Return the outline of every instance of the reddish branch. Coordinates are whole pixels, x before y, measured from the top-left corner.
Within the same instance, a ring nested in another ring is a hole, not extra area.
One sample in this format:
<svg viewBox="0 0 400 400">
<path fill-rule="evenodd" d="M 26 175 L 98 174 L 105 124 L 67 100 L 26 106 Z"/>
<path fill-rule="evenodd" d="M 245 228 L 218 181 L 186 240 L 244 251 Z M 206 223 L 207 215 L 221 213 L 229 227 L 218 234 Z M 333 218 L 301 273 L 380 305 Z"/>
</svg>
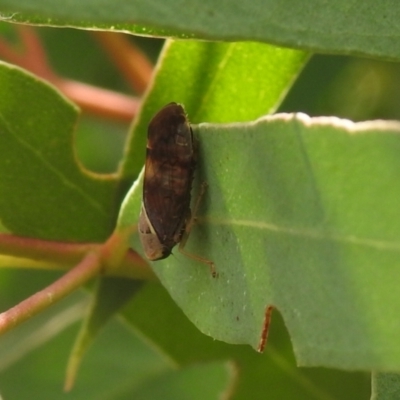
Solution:
<svg viewBox="0 0 400 400">
<path fill-rule="evenodd" d="M 128 237 L 132 232 L 115 232 L 105 244 L 89 243 L 69 243 L 55 242 L 4 234 L 0 234 L 0 254 L 46 262 L 52 262 L 58 266 L 74 266 L 65 275 L 51 285 L 28 298 L 9 310 L 0 314 L 0 333 L 5 332 L 56 302 L 100 273 L 131 277 L 137 279 L 154 279 L 154 274 L 140 256 L 129 249 Z M 0 38 L 0 57 L 26 69 L 57 86 L 64 94 L 79 105 L 82 109 L 105 117 L 128 121 L 136 114 L 139 104 L 139 99 L 107 90 L 94 87 L 83 83 L 62 78 L 53 71 L 48 62 L 45 51 L 34 29 L 28 26 L 17 26 L 20 38 L 24 48 L 23 52 L 17 51 L 11 44 Z M 143 54 L 121 34 L 109 33 L 96 33 L 95 35 L 107 51 L 130 85 L 141 95 L 146 88 L 151 78 L 152 66 Z"/>
<path fill-rule="evenodd" d="M 107 265 L 104 273 L 112 275 L 123 276 L 136 279 L 154 279 L 154 275 L 146 262 L 135 252 L 129 249 L 128 243 L 124 243 L 125 239 L 120 234 L 114 233 L 104 244 L 92 243 L 73 243 L 50 241 L 7 234 L 0 234 L 0 254 L 31 259 L 36 261 L 51 262 L 56 266 L 66 268 L 74 265 L 80 261 L 87 253 L 94 251 L 101 251 L 103 260 L 111 260 L 118 253 L 118 258 L 109 269 Z"/>
<path fill-rule="evenodd" d="M 101 267 L 101 260 L 98 252 L 92 251 L 87 254 L 79 264 L 59 279 L 44 289 L 36 293 L 10 309 L 0 314 L 0 334 L 6 332 L 11 329 L 47 308 L 84 284 L 99 272 Z"/>
<path fill-rule="evenodd" d="M 81 109 L 89 113 L 110 119 L 118 120 L 128 122 L 137 114 L 140 103 L 139 99 L 131 97 L 112 91 L 91 86 L 80 82 L 61 78 L 51 82 L 56 86 L 69 98 L 75 103 L 79 105 Z"/>
<path fill-rule="evenodd" d="M 130 121 L 136 114 L 140 103 L 140 99 L 97 87 L 92 86 L 76 81 L 66 79 L 56 74 L 49 65 L 45 51 L 38 36 L 32 27 L 21 25 L 17 25 L 18 32 L 24 49 L 20 52 L 4 39 L 0 38 L 0 57 L 7 61 L 30 71 L 40 77 L 50 82 L 57 87 L 69 98 L 80 106 L 83 110 L 103 117 L 125 121 Z M 96 32 L 95 36 L 102 44 L 127 81 L 137 93 L 142 94 L 148 85 L 152 74 L 152 65 L 141 51 L 126 39 L 125 35 L 117 33 Z"/>
<path fill-rule="evenodd" d="M 148 59 L 139 48 L 133 45 L 128 39 L 127 35 L 97 31 L 93 31 L 94 37 L 100 42 L 124 77 L 134 90 L 139 94 L 143 94 L 148 86 L 152 76 L 153 67 Z"/>
<path fill-rule="evenodd" d="M 116 232 L 103 244 L 90 243 L 82 244 L 55 242 L 4 234 L 0 234 L 0 253 L 17 257 L 23 257 L 47 262 L 51 261 L 62 266 L 77 264 L 58 280 L 10 309 L 0 314 L 0 334 L 5 332 L 28 319 L 53 304 L 101 273 L 130 277 L 137 279 L 155 279 L 153 272 L 140 256 L 128 248 L 129 231 Z"/>
</svg>

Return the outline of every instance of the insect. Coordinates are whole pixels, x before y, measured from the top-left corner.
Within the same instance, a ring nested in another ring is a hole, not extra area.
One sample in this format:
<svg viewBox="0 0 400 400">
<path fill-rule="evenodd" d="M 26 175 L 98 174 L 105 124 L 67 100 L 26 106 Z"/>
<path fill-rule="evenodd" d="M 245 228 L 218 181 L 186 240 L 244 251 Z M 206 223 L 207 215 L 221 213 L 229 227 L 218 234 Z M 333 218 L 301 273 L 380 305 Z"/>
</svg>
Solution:
<svg viewBox="0 0 400 400">
<path fill-rule="evenodd" d="M 183 249 L 194 222 L 190 208 L 192 183 L 196 166 L 197 152 L 197 144 L 185 112 L 182 106 L 176 103 L 169 103 L 158 112 L 151 120 L 148 127 L 147 148 L 144 177 L 142 206 L 139 221 L 139 234 L 146 257 L 152 261 L 160 260 L 169 256 L 174 246 L 179 243 L 179 251 L 189 257 L 209 265 L 213 278 L 216 274 L 214 263 L 199 256 L 188 253 Z M 200 199 L 207 185 L 203 184 L 200 191 L 199 197 L 194 208 L 194 217 L 200 202 Z"/>
</svg>

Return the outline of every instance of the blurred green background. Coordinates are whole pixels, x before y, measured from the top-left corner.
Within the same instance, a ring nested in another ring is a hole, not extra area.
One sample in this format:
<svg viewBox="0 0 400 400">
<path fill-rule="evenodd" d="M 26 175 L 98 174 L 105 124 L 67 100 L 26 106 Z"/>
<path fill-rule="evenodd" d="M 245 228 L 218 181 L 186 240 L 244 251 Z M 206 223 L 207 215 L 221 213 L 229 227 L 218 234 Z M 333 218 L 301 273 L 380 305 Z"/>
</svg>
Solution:
<svg viewBox="0 0 400 400">
<path fill-rule="evenodd" d="M 118 319 L 114 319 L 104 330 L 84 360 L 76 387 L 70 394 L 63 394 L 62 389 L 66 362 L 89 297 L 85 291 L 74 294 L 43 314 L 0 339 L 0 395 L 7 399 L 23 399 L 40 398 L 44 400 L 61 398 L 86 399 L 119 399 L 128 398 L 132 384 L 139 388 L 148 379 L 173 371 L 176 366 L 168 357 L 158 352 Z M 314 55 L 279 108 L 279 112 L 304 112 L 312 116 L 332 115 L 357 121 L 373 119 L 400 119 L 400 68 L 398 64 L 351 57 L 326 55 Z M 37 28 L 46 48 L 50 63 L 58 74 L 90 84 L 134 95 L 115 67 L 90 32 L 72 29 L 48 28 Z M 79 159 L 90 170 L 101 173 L 115 172 L 121 158 L 129 124 L 117 122 L 82 114 L 76 133 L 76 148 Z M 30 270 L 2 269 L 0 273 L 0 307 L 3 311 L 55 280 L 60 274 L 55 272 Z M 310 380 L 331 387 L 329 394 L 316 393 L 312 398 L 335 399 L 368 399 L 370 391 L 369 373 L 353 373 L 314 368 L 305 372 Z M 291 344 L 279 315 L 274 314 L 270 342 L 277 349 L 291 349 Z M 164 40 L 130 36 L 131 40 L 142 49 L 155 64 Z M 12 24 L 0 23 L 0 34 L 11 41 L 17 39 Z M 275 388 L 272 386 L 267 398 L 276 400 Z M 293 364 L 292 355 L 288 354 L 286 363 Z M 134 398 L 151 398 L 148 391 L 142 397 L 138 395 Z M 276 388 L 288 383 L 276 380 Z"/>
</svg>

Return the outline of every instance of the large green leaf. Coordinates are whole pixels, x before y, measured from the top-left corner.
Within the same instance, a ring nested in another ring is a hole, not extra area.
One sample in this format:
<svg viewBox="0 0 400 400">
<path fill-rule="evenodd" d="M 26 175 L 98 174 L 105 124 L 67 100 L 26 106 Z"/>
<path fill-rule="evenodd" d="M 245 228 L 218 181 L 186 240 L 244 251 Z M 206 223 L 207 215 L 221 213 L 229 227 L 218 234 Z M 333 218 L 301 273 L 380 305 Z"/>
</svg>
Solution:
<svg viewBox="0 0 400 400">
<path fill-rule="evenodd" d="M 115 30 L 122 29 L 141 34 L 166 35 L 180 35 L 186 37 L 216 40 L 242 41 L 247 40 L 262 41 L 317 51 L 347 54 L 361 54 L 386 58 L 399 59 L 400 55 L 398 22 L 400 12 L 399 5 L 392 1 L 360 0 L 350 3 L 346 0 L 327 2 L 319 0 L 310 0 L 305 3 L 293 0 L 276 1 L 254 0 L 245 2 L 238 0 L 216 2 L 212 0 L 192 0 L 183 2 L 179 0 L 161 1 L 133 0 L 128 2 L 123 0 L 89 0 L 85 1 L 71 0 L 59 7 L 59 3 L 46 0 L 0 0 L 0 10 L 5 19 L 51 25 L 65 25 L 87 28 L 100 27 Z"/>
<path fill-rule="evenodd" d="M 86 355 L 74 388 L 68 395 L 62 390 L 68 353 L 78 327 L 77 323 L 83 316 L 88 304 L 88 296 L 82 291 L 77 291 L 53 307 L 1 337 L 0 342 L 0 370 L 1 394 L 3 398 L 16 398 L 22 400 L 27 400 L 33 397 L 45 400 L 64 399 L 70 397 L 74 399 L 131 399 L 135 392 L 135 399 L 148 393 L 151 386 L 156 387 L 163 385 L 164 390 L 173 393 L 172 398 L 177 399 L 185 393 L 196 393 L 199 383 L 193 378 L 197 370 L 201 375 L 201 382 L 209 388 L 215 399 L 219 392 L 227 390 L 234 382 L 235 377 L 224 360 L 176 369 L 176 363 L 164 357 L 145 343 L 130 329 L 113 318 L 97 338 Z M 60 275 L 53 272 L 44 274 L 29 270 L 12 270 L 0 269 L 1 307 L 14 304 L 48 284 Z M 120 289 L 126 289 L 127 280 Z M 164 399 L 166 396 L 152 398 Z M 121 293 L 119 298 L 125 295 Z M 115 300 L 109 301 L 115 304 Z"/>
<path fill-rule="evenodd" d="M 219 275 L 217 279 L 212 278 L 207 267 L 186 258 L 177 252 L 166 260 L 153 263 L 154 269 L 175 300 L 199 329 L 215 338 L 232 343 L 247 343 L 257 348 L 262 330 L 265 306 L 273 304 L 282 314 L 292 339 L 297 360 L 300 365 L 316 366 L 320 365 L 353 369 L 400 369 L 398 336 L 400 304 L 395 276 L 398 266 L 400 228 L 397 206 L 400 195 L 399 173 L 400 125 L 396 123 L 374 122 L 357 124 L 333 118 L 310 118 L 304 115 L 284 115 L 264 118 L 254 123 L 221 125 L 201 123 L 196 130 L 201 142 L 200 163 L 195 188 L 203 179 L 209 183 L 209 188 L 186 250 L 214 261 Z M 140 197 L 139 185 L 132 195 L 132 199 Z M 140 248 L 137 239 L 133 246 Z"/>
<path fill-rule="evenodd" d="M 142 332 L 146 339 L 156 347 L 181 365 L 195 362 L 219 359 L 229 359 L 234 360 L 237 367 L 238 383 L 231 399 L 240 400 L 250 399 L 259 400 L 265 399 L 267 394 L 272 399 L 321 400 L 322 399 L 331 400 L 335 398 L 345 400 L 366 399 L 369 391 L 368 374 L 354 373 L 348 373 L 326 369 L 304 368 L 296 368 L 291 342 L 278 312 L 274 314 L 273 321 L 267 347 L 264 354 L 257 353 L 248 346 L 235 346 L 214 340 L 200 333 L 190 321 L 183 314 L 163 288 L 156 284 L 149 284 L 142 290 L 124 310 L 124 315 L 129 323 Z M 147 312 L 137 312 L 143 309 Z"/>
<path fill-rule="evenodd" d="M 308 59 L 308 55 L 303 52 L 279 48 L 259 43 L 219 43 L 184 41 L 169 41 L 166 45 L 159 61 L 157 73 L 140 113 L 136 119 L 122 169 L 125 178 L 129 186 L 144 164 L 146 143 L 147 125 L 154 114 L 163 106 L 172 101 L 183 103 L 189 115 L 190 121 L 196 123 L 204 121 L 212 122 L 249 121 L 275 110 L 281 99 L 295 79 Z"/>
<path fill-rule="evenodd" d="M 15 234 L 57 240 L 82 241 L 103 240 L 111 232 L 114 216 L 115 178 L 95 175 L 84 171 L 78 163 L 73 146 L 73 131 L 77 122 L 77 109 L 57 91 L 45 82 L 19 68 L 0 62 L 0 218 L 5 228 L 10 232 Z"/>
</svg>

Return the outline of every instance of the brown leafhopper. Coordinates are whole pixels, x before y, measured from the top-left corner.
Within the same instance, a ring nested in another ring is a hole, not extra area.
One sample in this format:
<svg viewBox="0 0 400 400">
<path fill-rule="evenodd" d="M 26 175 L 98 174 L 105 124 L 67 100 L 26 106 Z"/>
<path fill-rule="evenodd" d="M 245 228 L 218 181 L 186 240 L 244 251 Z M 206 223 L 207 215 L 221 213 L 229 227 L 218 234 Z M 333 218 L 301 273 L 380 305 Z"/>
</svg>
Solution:
<svg viewBox="0 0 400 400">
<path fill-rule="evenodd" d="M 187 253 L 183 249 L 194 221 L 190 208 L 192 183 L 196 166 L 197 156 L 197 144 L 183 107 L 176 103 L 169 103 L 158 112 L 151 120 L 148 129 L 147 146 L 143 190 L 143 198 L 141 212 L 139 220 L 139 233 L 143 248 L 147 258 L 153 261 L 164 259 L 170 255 L 173 247 L 179 243 L 179 251 L 191 258 L 209 265 L 212 275 L 216 276 L 214 263 L 201 257 Z M 204 193 L 206 185 L 202 184 L 200 196 Z M 195 216 L 199 202 L 198 198 L 193 215 Z"/>
</svg>

